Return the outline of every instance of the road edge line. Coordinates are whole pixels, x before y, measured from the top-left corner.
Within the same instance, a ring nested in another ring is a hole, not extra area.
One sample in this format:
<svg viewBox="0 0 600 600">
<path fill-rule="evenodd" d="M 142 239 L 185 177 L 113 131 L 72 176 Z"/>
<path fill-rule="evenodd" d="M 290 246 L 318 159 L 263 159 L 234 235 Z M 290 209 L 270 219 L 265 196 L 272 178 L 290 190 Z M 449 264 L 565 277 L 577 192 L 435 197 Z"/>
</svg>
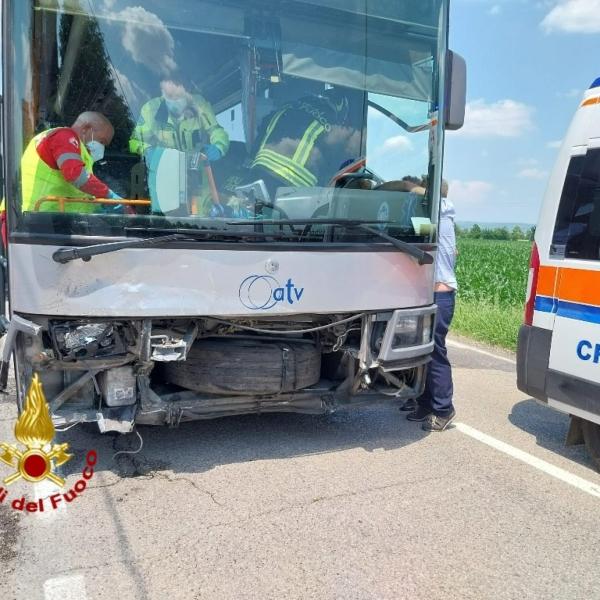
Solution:
<svg viewBox="0 0 600 600">
<path fill-rule="evenodd" d="M 555 478 L 595 497 L 600 498 L 600 485 L 594 483 L 534 456 L 526 452 L 508 444 L 463 423 L 454 423 L 454 428 L 464 434 L 509 456 L 541 471 Z"/>
<path fill-rule="evenodd" d="M 447 346 L 453 347 L 459 349 L 467 350 L 486 356 L 509 363 L 516 366 L 516 360 L 486 351 L 473 346 L 472 346 L 455 341 L 456 340 L 446 339 Z"/>
</svg>

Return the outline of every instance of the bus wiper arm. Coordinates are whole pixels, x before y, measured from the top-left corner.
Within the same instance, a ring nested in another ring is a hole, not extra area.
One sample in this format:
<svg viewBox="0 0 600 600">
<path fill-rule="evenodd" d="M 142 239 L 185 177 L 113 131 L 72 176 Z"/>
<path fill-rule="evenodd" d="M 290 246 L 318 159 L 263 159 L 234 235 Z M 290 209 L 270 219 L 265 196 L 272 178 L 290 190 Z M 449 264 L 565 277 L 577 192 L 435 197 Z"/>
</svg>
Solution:
<svg viewBox="0 0 600 600">
<path fill-rule="evenodd" d="M 387 241 L 403 252 L 407 253 L 418 261 L 419 265 L 432 264 L 434 263 L 434 257 L 429 253 L 421 249 L 414 245 L 395 238 L 384 233 L 365 224 L 359 224 L 358 228 L 362 229 Z"/>
<path fill-rule="evenodd" d="M 219 237 L 227 237 L 240 239 L 249 238 L 272 238 L 293 239 L 292 237 L 278 234 L 232 231 L 224 229 L 207 229 L 197 230 L 175 229 L 157 229 L 127 228 L 128 231 L 136 232 L 149 231 L 157 232 L 162 231 L 171 233 L 157 237 L 132 239 L 116 242 L 111 242 L 89 246 L 71 248 L 67 247 L 54 251 L 53 260 L 63 264 L 74 260 L 81 259 L 86 262 L 94 256 L 105 254 L 124 249 L 142 247 L 147 247 L 158 244 L 184 240 L 207 241 Z"/>
<path fill-rule="evenodd" d="M 234 221 L 226 223 L 229 225 L 243 225 L 252 224 L 256 222 L 266 225 L 321 225 L 338 226 L 362 229 L 389 242 L 401 251 L 415 258 L 420 265 L 433 264 L 434 260 L 433 256 L 414 245 L 392 237 L 379 230 L 370 227 L 370 225 L 379 225 L 389 223 L 384 221 L 355 220 L 347 219 L 324 219 L 294 219 L 251 221 Z"/>
<path fill-rule="evenodd" d="M 58 249 L 53 253 L 52 257 L 55 262 L 65 264 L 71 261 L 80 259 L 87 263 L 94 256 L 114 252 L 123 249 L 141 247 L 146 247 L 167 242 L 177 241 L 184 237 L 181 233 L 150 238 L 124 240 L 119 242 L 110 242 L 88 246 L 71 248 L 67 247 Z"/>
</svg>

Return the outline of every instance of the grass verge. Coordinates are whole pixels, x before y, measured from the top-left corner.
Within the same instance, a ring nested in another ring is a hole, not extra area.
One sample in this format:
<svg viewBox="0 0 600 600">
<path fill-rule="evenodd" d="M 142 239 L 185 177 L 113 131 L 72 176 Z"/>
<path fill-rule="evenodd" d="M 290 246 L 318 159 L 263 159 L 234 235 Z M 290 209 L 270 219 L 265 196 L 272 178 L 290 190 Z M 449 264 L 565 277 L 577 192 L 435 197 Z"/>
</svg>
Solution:
<svg viewBox="0 0 600 600">
<path fill-rule="evenodd" d="M 482 342 L 498 346 L 512 351 L 516 351 L 518 332 L 523 320 L 523 307 L 501 306 L 483 301 L 469 301 L 458 298 L 456 305 L 455 316 L 450 330 Z"/>
</svg>

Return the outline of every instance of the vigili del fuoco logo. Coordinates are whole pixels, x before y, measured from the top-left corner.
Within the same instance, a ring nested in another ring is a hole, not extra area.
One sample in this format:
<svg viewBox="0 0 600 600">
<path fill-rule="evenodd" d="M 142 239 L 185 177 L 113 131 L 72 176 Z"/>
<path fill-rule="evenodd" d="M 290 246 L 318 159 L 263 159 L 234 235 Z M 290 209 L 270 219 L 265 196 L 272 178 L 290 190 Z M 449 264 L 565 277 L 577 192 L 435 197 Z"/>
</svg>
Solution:
<svg viewBox="0 0 600 600">
<path fill-rule="evenodd" d="M 14 471 L 2 480 L 6 487 L 0 487 L 0 503 L 7 502 L 10 485 L 20 480 L 32 483 L 37 483 L 48 480 L 60 488 L 65 487 L 65 479 L 55 473 L 54 469 L 63 465 L 73 458 L 73 454 L 68 453 L 69 443 L 52 444 L 56 432 L 50 415 L 48 406 L 39 377 L 34 375 L 26 396 L 24 410 L 18 418 L 14 430 L 15 439 L 26 449 L 21 450 L 17 444 L 0 443 L 0 461 Z M 44 512 L 46 508 L 57 509 L 62 502 L 71 502 L 84 491 L 94 472 L 93 468 L 97 461 L 96 451 L 89 451 L 86 456 L 86 463 L 81 477 L 69 491 L 62 493 L 56 493 L 47 498 L 40 498 L 35 501 L 27 501 L 25 496 L 13 500 L 10 505 L 16 510 L 30 512 Z"/>
</svg>

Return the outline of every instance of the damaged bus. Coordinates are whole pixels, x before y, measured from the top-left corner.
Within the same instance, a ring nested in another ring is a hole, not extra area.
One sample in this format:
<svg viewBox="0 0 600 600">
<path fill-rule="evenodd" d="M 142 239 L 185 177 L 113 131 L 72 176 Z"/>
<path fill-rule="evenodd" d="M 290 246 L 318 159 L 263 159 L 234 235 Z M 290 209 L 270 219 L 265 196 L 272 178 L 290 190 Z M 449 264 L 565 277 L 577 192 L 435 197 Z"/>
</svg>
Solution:
<svg viewBox="0 0 600 600">
<path fill-rule="evenodd" d="M 464 119 L 466 73 L 463 59 L 448 50 L 448 0 L 7 0 L 3 2 L 3 125 L 7 236 L 8 317 L 0 374 L 0 386 L 6 390 L 10 362 L 14 360 L 19 409 L 34 373 L 40 376 L 55 426 L 96 422 L 100 431 L 130 432 L 136 424 L 164 424 L 256 412 L 326 413 L 340 407 L 414 397 L 422 392 L 434 326 L 433 280 L 445 129 L 460 129 Z M 59 128 L 70 128 L 80 114 L 100 113 L 114 126 L 114 136 L 104 152 L 79 150 L 111 192 L 98 196 L 68 184 L 49 194 L 38 179 L 61 177 L 61 164 L 31 168 L 30 148 L 44 161 L 39 141 Z M 170 93 L 182 89 L 183 104 Z"/>
</svg>

